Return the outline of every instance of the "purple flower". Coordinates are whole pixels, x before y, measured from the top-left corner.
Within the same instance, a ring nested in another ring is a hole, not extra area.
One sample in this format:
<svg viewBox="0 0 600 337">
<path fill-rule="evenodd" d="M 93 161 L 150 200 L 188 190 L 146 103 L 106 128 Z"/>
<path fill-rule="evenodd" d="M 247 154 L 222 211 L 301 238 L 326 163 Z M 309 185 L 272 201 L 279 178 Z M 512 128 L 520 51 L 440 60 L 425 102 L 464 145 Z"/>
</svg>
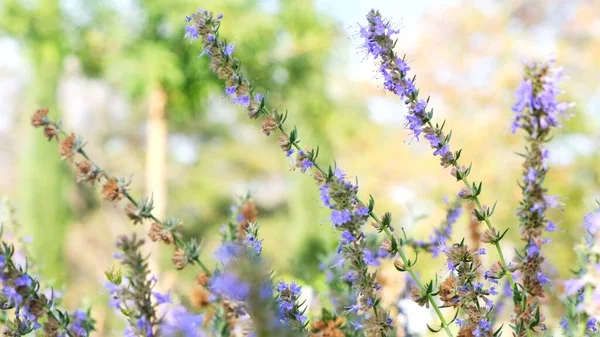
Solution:
<svg viewBox="0 0 600 337">
<path fill-rule="evenodd" d="M 410 69 L 406 62 L 399 58 L 396 58 L 396 64 L 398 68 L 398 69 L 402 74 L 406 75 L 406 74 Z"/>
<path fill-rule="evenodd" d="M 498 295 L 498 293 L 495 287 L 493 286 L 491 287 L 490 288 L 489 293 L 492 295 Z"/>
<path fill-rule="evenodd" d="M 374 266 L 380 265 L 380 261 L 376 258 L 378 257 L 370 250 L 366 249 L 363 252 L 364 258 L 363 256 L 363 260 L 367 265 Z"/>
<path fill-rule="evenodd" d="M 224 54 L 229 57 L 231 57 L 233 52 L 235 48 L 235 45 L 232 43 L 228 44 L 227 44 L 224 50 Z"/>
<path fill-rule="evenodd" d="M 540 247 L 534 242 L 529 242 L 527 249 L 527 255 L 528 257 L 532 257 L 537 254 L 540 254 Z"/>
<path fill-rule="evenodd" d="M 295 151 L 294 149 L 289 149 L 286 153 L 286 157 L 290 157 Z"/>
<path fill-rule="evenodd" d="M 232 103 L 237 104 L 243 107 L 248 107 L 250 103 L 250 99 L 248 95 L 244 95 L 242 96 L 233 98 L 232 101 Z"/>
<path fill-rule="evenodd" d="M 585 280 L 579 279 L 570 279 L 564 281 L 564 291 L 566 296 L 571 296 L 578 292 L 585 286 L 586 282 Z"/>
<path fill-rule="evenodd" d="M 437 148 L 440 145 L 441 141 L 435 134 L 427 134 L 423 137 L 426 139 L 430 142 L 430 146 L 433 148 Z"/>
<path fill-rule="evenodd" d="M 301 168 L 301 172 L 307 172 L 305 171 L 313 167 L 314 163 L 307 159 L 303 159 L 301 163 L 302 167 Z"/>
<path fill-rule="evenodd" d="M 368 217 L 369 215 L 369 208 L 362 206 L 355 211 L 355 215 L 358 217 Z"/>
<path fill-rule="evenodd" d="M 334 178 L 341 182 L 342 181 L 345 179 L 345 174 L 341 169 L 337 168 L 335 168 L 334 173 Z"/>
<path fill-rule="evenodd" d="M 356 239 L 356 238 L 350 231 L 346 230 L 342 233 L 341 238 L 342 236 L 342 241 L 344 244 L 348 244 L 355 241 Z"/>
<path fill-rule="evenodd" d="M 263 98 L 263 95 L 261 93 L 257 93 L 255 96 L 256 100 L 260 102 L 262 102 Z"/>
<path fill-rule="evenodd" d="M 226 271 L 221 274 L 217 275 L 211 279 L 209 286 L 210 290 L 215 294 L 229 297 L 229 298 L 240 301 L 245 299 L 248 295 L 250 291 L 250 287 L 248 283 L 239 279 L 238 275 L 231 272 Z"/>
<path fill-rule="evenodd" d="M 485 248 L 481 248 L 476 251 L 475 252 L 476 255 L 484 255 L 486 254 L 486 250 Z"/>
<path fill-rule="evenodd" d="M 302 287 L 298 285 L 294 282 L 292 281 L 289 288 L 293 295 L 299 296 L 301 293 Z"/>
<path fill-rule="evenodd" d="M 304 324 L 306 322 L 307 318 L 307 317 L 299 313 L 297 314 L 296 314 L 295 318 L 299 323 Z"/>
<path fill-rule="evenodd" d="M 600 230 L 600 209 L 588 214 L 584 217 L 584 226 L 586 230 L 593 234 Z"/>
<path fill-rule="evenodd" d="M 592 317 L 590 317 L 586 325 L 586 328 L 590 331 L 595 333 L 596 331 L 597 333 L 597 326 L 596 328 L 597 322 L 596 318 Z"/>
<path fill-rule="evenodd" d="M 288 289 L 288 284 L 286 282 L 280 281 L 277 284 L 276 290 L 279 292 L 282 292 Z"/>
<path fill-rule="evenodd" d="M 185 32 L 184 38 L 190 39 L 192 42 L 197 39 L 198 39 L 198 30 L 196 26 L 194 25 L 189 25 L 185 27 Z"/>
<path fill-rule="evenodd" d="M 447 221 L 448 225 L 454 224 L 460 216 L 461 215 L 463 210 L 462 209 L 459 205 L 457 208 L 455 208 L 452 212 L 451 211 L 447 217 Z"/>
<path fill-rule="evenodd" d="M 457 265 L 449 259 L 447 261 L 447 266 L 448 270 L 452 272 L 456 270 Z"/>
<path fill-rule="evenodd" d="M 358 275 L 356 271 L 351 271 L 353 270 L 349 271 L 341 277 L 344 279 L 352 283 L 358 279 Z"/>
<path fill-rule="evenodd" d="M 231 261 L 235 259 L 242 251 L 242 246 L 236 243 L 226 242 L 217 249 L 214 254 L 215 256 L 222 264 L 227 265 Z"/>
<path fill-rule="evenodd" d="M 542 272 L 538 272 L 537 278 L 540 284 L 543 285 L 547 284 L 551 282 L 550 278 L 549 278 L 544 274 Z"/>
<path fill-rule="evenodd" d="M 474 291 L 479 292 L 481 292 L 483 289 L 483 284 L 478 282 L 474 284 Z"/>
<path fill-rule="evenodd" d="M 348 210 L 339 211 L 337 210 L 333 210 L 331 214 L 331 219 L 334 226 L 339 226 L 343 225 L 348 222 L 351 221 L 351 212 Z"/>
<path fill-rule="evenodd" d="M 549 156 L 549 150 L 546 148 L 542 148 L 541 153 L 542 165 L 544 169 L 547 169 L 547 163 Z"/>
<path fill-rule="evenodd" d="M 549 220 L 548 223 L 547 227 L 546 225 L 546 230 L 549 232 L 553 232 L 557 230 L 556 224 L 553 221 Z"/>
<path fill-rule="evenodd" d="M 486 270 L 484 274 L 485 281 L 486 280 L 490 282 L 497 284 L 499 283 L 497 279 L 495 278 L 494 277 L 494 273 L 489 270 Z"/>
<path fill-rule="evenodd" d="M 490 300 L 484 297 L 483 299 L 485 303 L 486 309 L 487 310 L 489 311 L 494 307 L 494 303 Z"/>
<path fill-rule="evenodd" d="M 354 329 L 356 331 L 363 329 L 363 325 L 361 323 L 353 321 L 350 322 L 351 325 Z"/>
<path fill-rule="evenodd" d="M 527 107 L 531 105 L 533 91 L 532 84 L 530 80 L 526 80 L 520 84 L 515 94 L 517 98 L 517 102 L 513 105 L 512 110 L 516 113 L 520 113 Z"/>
<path fill-rule="evenodd" d="M 2 290 L 4 296 L 8 299 L 8 303 L 7 304 L 9 303 L 15 306 L 20 306 L 23 299 L 21 295 L 17 293 L 16 289 L 10 286 L 4 286 Z"/>
<path fill-rule="evenodd" d="M 170 292 L 165 293 L 164 295 L 158 292 L 152 292 L 153 295 L 156 299 L 156 304 L 158 305 L 168 303 L 172 303 Z"/>
<path fill-rule="evenodd" d="M 272 297 L 273 295 L 273 288 L 271 282 L 264 282 L 261 286 L 259 290 L 259 295 L 261 299 L 268 299 Z"/>
<path fill-rule="evenodd" d="M 526 176 L 526 180 L 529 182 L 533 183 L 536 181 L 537 177 L 537 173 L 536 169 L 532 168 L 530 168 Z"/>
<path fill-rule="evenodd" d="M 455 322 L 458 326 L 462 328 L 464 323 L 464 320 L 460 318 L 456 318 Z"/>
<path fill-rule="evenodd" d="M 442 157 L 446 156 L 450 150 L 449 148 L 449 144 L 446 144 L 444 145 L 435 151 L 434 152 L 433 154 L 436 155 L 438 155 Z"/>
<path fill-rule="evenodd" d="M 198 337 L 205 336 L 200 332 L 199 327 L 203 324 L 204 314 L 196 315 L 188 312 L 186 308 L 182 306 L 176 306 L 167 313 L 165 321 L 161 326 L 161 332 L 167 336 L 174 336 L 178 335 L 177 332 L 181 332 L 186 337 Z"/>
<path fill-rule="evenodd" d="M 256 237 L 252 236 L 248 236 L 245 241 L 252 249 L 256 255 L 260 255 L 262 250 L 262 240 L 258 240 Z"/>
<path fill-rule="evenodd" d="M 407 115 L 406 118 L 406 122 L 405 126 L 412 131 L 415 138 L 418 139 L 418 137 L 423 130 L 422 126 L 423 124 L 422 120 L 418 117 L 413 115 Z"/>
<path fill-rule="evenodd" d="M 413 110 L 413 113 L 416 114 L 420 114 L 424 112 L 427 105 L 427 102 L 421 99 L 421 100 L 418 101 Z"/>
<path fill-rule="evenodd" d="M 226 94 L 230 96 L 232 96 L 236 93 L 237 87 L 237 86 L 233 85 L 235 86 L 227 86 L 226 89 Z"/>
<path fill-rule="evenodd" d="M 560 323 L 561 328 L 566 332 L 568 331 L 568 321 L 566 317 L 562 317 L 564 318 L 561 318 Z"/>
<path fill-rule="evenodd" d="M 15 286 L 19 286 L 30 287 L 32 283 L 32 281 L 29 275 L 25 274 L 15 280 Z"/>
<path fill-rule="evenodd" d="M 329 191 L 329 186 L 330 185 L 326 184 L 319 187 L 320 192 L 320 196 L 321 200 L 325 206 L 330 207 L 328 208 L 333 208 L 333 206 L 331 203 L 331 201 Z"/>
<path fill-rule="evenodd" d="M 562 210 L 562 206 L 565 204 L 559 201 L 557 196 L 544 196 L 544 200 L 546 205 L 546 207 L 553 209 L 553 208 L 557 208 Z"/>
<path fill-rule="evenodd" d="M 281 301 L 279 304 L 280 309 L 281 309 L 288 312 L 293 310 L 294 306 L 295 305 L 291 302 L 287 301 Z"/>
</svg>

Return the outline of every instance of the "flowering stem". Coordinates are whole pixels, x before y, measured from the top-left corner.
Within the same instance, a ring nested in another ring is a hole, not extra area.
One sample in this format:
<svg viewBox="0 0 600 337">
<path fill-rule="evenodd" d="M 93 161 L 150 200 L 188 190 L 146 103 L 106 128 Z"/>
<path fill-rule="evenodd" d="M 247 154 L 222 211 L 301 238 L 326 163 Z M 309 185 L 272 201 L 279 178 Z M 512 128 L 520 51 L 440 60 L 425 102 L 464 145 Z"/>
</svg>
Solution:
<svg viewBox="0 0 600 337">
<path fill-rule="evenodd" d="M 39 111 L 32 118 L 32 124 L 36 127 L 45 125 L 49 128 L 54 130 L 54 136 L 58 139 L 59 135 L 66 137 L 70 136 L 62 129 L 61 125 L 50 120 L 46 117 L 47 111 L 46 109 L 42 117 L 38 116 Z M 76 153 L 78 153 L 89 162 L 93 164 L 94 162 L 85 151 L 82 144 L 74 149 Z M 139 203 L 135 200 L 127 190 L 123 189 L 121 192 L 135 208 L 139 207 Z M 196 257 L 192 260 L 197 263 L 206 274 L 209 278 L 212 274 L 208 268 L 202 263 L 198 257 Z M 150 209 L 146 217 L 152 220 L 164 228 L 165 223 L 154 216 Z M 175 246 L 183 249 L 184 244 L 175 232 L 172 236 Z M 107 181 L 111 176 L 104 170 L 99 168 L 99 176 L 103 176 Z M 42 121 L 42 124 L 37 124 L 33 122 L 37 119 Z M 48 138 L 52 140 L 52 137 Z"/>
<path fill-rule="evenodd" d="M 406 269 L 421 290 L 423 287 L 423 283 L 413 270 L 409 263 L 403 248 L 399 244 L 397 250 L 404 264 Z M 453 336 L 444 317 L 439 307 L 432 296 L 428 293 L 428 299 L 442 323 L 444 329 L 449 337 Z M 372 211 L 368 214 L 373 220 L 383 228 L 383 231 L 388 239 L 393 243 L 397 243 L 396 239 L 393 234 L 387 226 L 383 226 L 381 219 Z M 312 165 L 319 171 L 324 174 L 326 173 L 315 160 Z M 292 145 L 299 151 L 303 150 L 296 142 Z M 282 134 L 286 134 L 286 133 L 281 124 L 278 128 Z M 377 310 L 374 306 L 374 312 L 377 316 Z M 362 201 L 357 197 L 357 202 L 362 203 Z M 504 261 L 503 256 L 502 259 Z"/>
<path fill-rule="evenodd" d="M 62 323 L 63 321 L 58 319 L 58 317 L 53 313 L 53 309 L 51 305 L 48 306 L 49 302 L 43 302 L 47 305 L 47 309 L 46 311 L 47 315 L 56 321 Z M 12 269 L 17 270 L 19 270 L 18 269 L 12 260 L 13 259 L 7 259 L 6 262 Z M 70 337 L 74 337 L 70 330 L 66 327 L 68 326 L 63 326 L 64 330 L 65 333 Z M 40 297 L 36 291 L 32 295 L 37 299 L 41 298 Z M 2 242 L 3 246 L 6 243 Z M 2 313 L 5 313 L 4 309 Z"/>
<path fill-rule="evenodd" d="M 496 248 L 502 266 L 506 272 L 506 275 L 509 281 L 512 289 L 515 283 L 512 277 L 512 275 L 508 270 L 508 266 L 505 259 L 503 252 L 500 246 L 499 242 L 495 241 L 493 244 Z M 473 199 L 480 213 L 484 215 L 484 210 L 480 201 L 476 195 Z M 487 216 L 484 220 L 490 232 L 493 228 L 493 227 L 488 217 Z M 462 180 L 467 188 L 470 188 L 471 186 L 467 178 L 465 176 Z"/>
</svg>

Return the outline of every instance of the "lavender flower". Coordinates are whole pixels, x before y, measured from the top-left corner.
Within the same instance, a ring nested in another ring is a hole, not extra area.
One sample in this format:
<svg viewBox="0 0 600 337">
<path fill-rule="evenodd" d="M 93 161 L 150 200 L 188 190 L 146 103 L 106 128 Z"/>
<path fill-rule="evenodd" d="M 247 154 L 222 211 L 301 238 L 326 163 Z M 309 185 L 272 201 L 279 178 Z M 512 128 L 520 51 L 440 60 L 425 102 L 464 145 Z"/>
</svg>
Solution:
<svg viewBox="0 0 600 337">
<path fill-rule="evenodd" d="M 237 274 L 229 271 L 224 272 L 214 276 L 211 280 L 209 287 L 212 293 L 220 296 L 224 296 L 235 300 L 242 301 L 248 296 L 250 289 L 249 284 L 242 280 L 240 278 Z"/>
<path fill-rule="evenodd" d="M 523 199 L 517 211 L 520 221 L 522 238 L 525 242 L 524 255 L 515 257 L 515 266 L 512 270 L 521 270 L 522 284 L 526 292 L 535 298 L 543 296 L 543 284 L 549 281 L 541 271 L 541 265 L 544 260 L 541 250 L 541 245 L 548 241 L 541 237 L 543 228 L 555 229 L 554 225 L 545 216 L 545 211 L 550 208 L 555 208 L 559 206 L 558 198 L 546 195 L 546 190 L 541 186 L 548 169 L 545 161 L 548 157 L 548 150 L 543 146 L 549 137 L 550 127 L 559 126 L 559 116 L 563 115 L 570 104 L 557 101 L 557 96 L 560 91 L 558 87 L 561 71 L 553 67 L 554 59 L 543 62 L 532 62 L 526 63 L 525 76 L 524 80 L 516 91 L 517 101 L 513 107 L 515 118 L 512 123 L 513 131 L 519 128 L 525 130 L 527 142 L 522 182 L 522 189 Z M 537 305 L 527 306 L 527 314 L 517 316 L 515 323 L 522 327 L 528 327 L 536 311 L 539 310 Z M 517 310 L 521 309 L 518 305 Z"/>
<path fill-rule="evenodd" d="M 301 293 L 302 288 L 294 282 L 288 284 L 285 282 L 279 282 L 276 289 L 278 293 L 277 299 L 279 310 L 278 316 L 281 321 L 295 329 L 302 330 L 307 319 L 304 313 L 304 311 L 297 302 Z"/>
</svg>

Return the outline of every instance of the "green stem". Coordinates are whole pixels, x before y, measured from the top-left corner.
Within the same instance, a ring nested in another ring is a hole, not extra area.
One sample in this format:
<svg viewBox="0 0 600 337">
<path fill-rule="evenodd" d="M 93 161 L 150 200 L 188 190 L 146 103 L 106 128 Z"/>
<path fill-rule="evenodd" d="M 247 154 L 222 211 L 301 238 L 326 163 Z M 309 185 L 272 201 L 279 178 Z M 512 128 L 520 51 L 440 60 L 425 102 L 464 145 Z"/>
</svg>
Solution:
<svg viewBox="0 0 600 337">
<path fill-rule="evenodd" d="M 508 266 L 501 248 L 499 242 L 494 242 L 493 244 L 496 248 L 500 261 L 508 279 L 512 289 L 515 283 L 512 277 L 512 273 L 508 270 Z M 484 210 L 480 201 L 478 197 L 476 196 L 472 198 L 476 205 L 480 214 L 484 214 Z M 493 227 L 488 217 L 485 217 L 484 221 L 490 231 L 494 228 Z M 462 180 L 467 188 L 469 189 L 472 187 L 466 177 L 463 177 Z"/>
<path fill-rule="evenodd" d="M 424 285 L 420 279 L 416 274 L 413 269 L 410 265 L 405 253 L 401 246 L 398 247 L 398 252 L 403 262 L 404 266 L 406 270 L 411 276 L 419 288 L 420 289 L 424 289 Z M 453 337 L 452 333 L 449 328 L 449 326 L 439 307 L 431 294 L 427 294 L 428 301 L 434 309 L 436 313 L 442 324 L 442 326 L 448 336 L 449 337 Z M 395 239 L 389 228 L 384 228 L 384 232 L 389 239 L 394 240 Z"/>
</svg>

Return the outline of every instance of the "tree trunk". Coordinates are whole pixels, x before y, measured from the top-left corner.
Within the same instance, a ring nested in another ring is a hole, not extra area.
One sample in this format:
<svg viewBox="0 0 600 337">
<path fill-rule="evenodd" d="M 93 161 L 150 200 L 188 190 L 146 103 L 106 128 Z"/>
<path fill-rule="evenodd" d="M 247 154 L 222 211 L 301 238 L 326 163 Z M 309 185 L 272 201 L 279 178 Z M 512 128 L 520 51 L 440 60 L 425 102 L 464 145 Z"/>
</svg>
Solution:
<svg viewBox="0 0 600 337">
<path fill-rule="evenodd" d="M 161 221 L 165 220 L 167 201 L 166 162 L 167 132 L 167 126 L 165 117 L 166 95 L 161 86 L 153 88 L 150 94 L 148 105 L 148 114 L 146 138 L 146 191 L 147 195 L 152 195 L 154 202 L 154 207 L 153 214 Z M 150 268 L 153 274 L 157 275 L 159 271 L 159 244 L 151 244 L 147 246 L 150 248 L 151 256 L 149 263 Z"/>
</svg>

